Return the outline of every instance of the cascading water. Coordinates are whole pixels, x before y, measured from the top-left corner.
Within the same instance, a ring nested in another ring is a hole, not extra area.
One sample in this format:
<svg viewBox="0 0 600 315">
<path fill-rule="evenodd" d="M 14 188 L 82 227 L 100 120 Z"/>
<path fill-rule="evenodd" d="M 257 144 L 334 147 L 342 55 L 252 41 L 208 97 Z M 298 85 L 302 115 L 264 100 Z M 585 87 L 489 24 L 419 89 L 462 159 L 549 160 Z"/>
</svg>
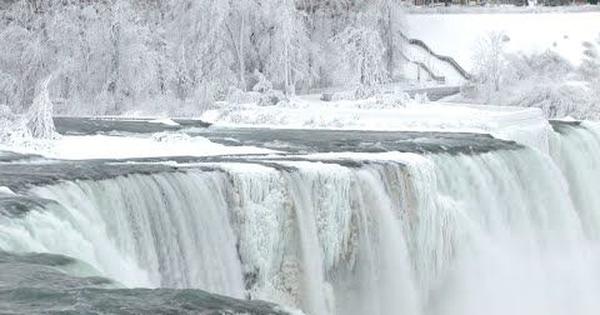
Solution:
<svg viewBox="0 0 600 315">
<path fill-rule="evenodd" d="M 100 181 L 79 181 L 32 189 L 31 194 L 57 201 L 49 210 L 34 212 L 23 218 L 5 220 L 2 238 L 3 249 L 11 251 L 28 251 L 57 253 L 78 258 L 91 264 L 106 275 L 131 287 L 169 287 L 174 288 L 201 287 L 207 290 L 238 297 L 242 297 L 243 285 L 239 261 L 237 257 L 234 238 L 227 215 L 227 204 L 219 190 L 223 185 L 224 178 L 211 173 L 190 172 L 185 174 L 135 175 Z"/>
<path fill-rule="evenodd" d="M 551 149 L 551 154 L 562 171 L 569 184 L 571 197 L 581 217 L 587 236 L 596 241 L 600 240 L 600 198 L 600 194 L 596 191 L 600 185 L 600 126 L 595 123 L 584 122 L 580 124 L 576 123 L 565 123 L 555 122 L 558 131 L 553 138 Z"/>
<path fill-rule="evenodd" d="M 415 223 L 410 234 L 414 236 L 413 250 L 419 282 L 425 290 L 427 314 L 590 314 L 597 312 L 600 306 L 594 297 L 600 292 L 597 282 L 597 258 L 591 245 L 585 239 L 580 220 L 569 197 L 566 183 L 550 159 L 530 149 L 482 154 L 478 156 L 435 156 L 426 164 L 413 169 L 417 206 Z"/>
<path fill-rule="evenodd" d="M 362 314 L 373 311 L 384 314 L 399 310 L 417 310 L 407 251 L 403 243 L 402 224 L 391 211 L 396 207 L 386 193 L 379 168 L 357 170 L 334 164 L 299 162 L 280 162 L 280 169 L 256 164 L 222 163 L 219 171 L 190 170 L 184 173 L 149 175 L 133 175 L 98 181 L 78 181 L 31 189 L 31 195 L 57 201 L 43 211 L 35 211 L 22 218 L 6 218 L 0 239 L 2 248 L 9 251 L 26 252 L 36 251 L 64 254 L 88 262 L 102 273 L 128 286 L 169 287 L 193 287 L 233 296 L 241 296 L 246 292 L 250 297 L 303 306 L 312 314 Z"/>
<path fill-rule="evenodd" d="M 414 153 L 351 154 L 347 156 L 315 157 L 314 161 L 294 157 L 245 159 L 188 165 L 177 172 L 120 176 L 99 180 L 79 180 L 28 189 L 28 195 L 54 201 L 18 217 L 0 216 L 0 249 L 10 252 L 46 252 L 74 257 L 93 266 L 100 273 L 130 287 L 198 288 L 231 296 L 268 300 L 301 308 L 308 314 L 412 314 L 416 315 L 535 314 L 596 314 L 599 310 L 600 276 L 598 244 L 600 201 L 590 186 L 600 168 L 600 138 L 591 125 L 569 127 L 551 140 L 552 159 L 540 151 L 516 145 L 475 153 Z"/>
</svg>

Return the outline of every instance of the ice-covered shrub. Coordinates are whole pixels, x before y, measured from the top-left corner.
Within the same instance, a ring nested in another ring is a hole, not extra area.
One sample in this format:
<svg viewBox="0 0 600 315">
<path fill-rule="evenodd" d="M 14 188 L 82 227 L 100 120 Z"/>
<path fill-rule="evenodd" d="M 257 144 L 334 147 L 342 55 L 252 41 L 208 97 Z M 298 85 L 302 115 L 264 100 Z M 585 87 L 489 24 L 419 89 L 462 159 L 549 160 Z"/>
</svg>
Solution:
<svg viewBox="0 0 600 315">
<path fill-rule="evenodd" d="M 505 75 L 510 83 L 503 88 L 504 105 L 509 105 L 527 107 L 536 107 L 542 109 L 546 116 L 550 118 L 570 116 L 581 118 L 587 118 L 592 116 L 594 111 L 591 105 L 591 90 L 577 76 L 573 65 L 556 53 L 550 50 L 540 54 L 530 55 L 512 55 L 507 57 L 508 65 Z"/>
<path fill-rule="evenodd" d="M 352 100 L 356 100 L 356 95 L 355 91 L 349 90 L 351 91 L 340 91 L 332 93 L 329 94 L 332 96 L 330 96 L 328 101 L 337 101 Z"/>
<path fill-rule="evenodd" d="M 414 100 L 415 102 L 421 104 L 425 103 L 429 103 L 430 101 L 427 94 L 425 93 L 417 93 L 416 95 L 415 93 Z"/>
<path fill-rule="evenodd" d="M 535 84 L 528 88 L 519 89 L 518 92 L 507 100 L 509 105 L 525 107 L 534 107 L 542 109 L 545 115 L 550 118 L 571 116 L 578 118 L 591 118 L 596 115 L 591 105 L 589 90 L 584 86 L 562 82 L 554 83 L 545 82 L 544 84 Z"/>
<path fill-rule="evenodd" d="M 237 88 L 230 88 L 226 97 L 226 102 L 230 104 L 257 104 L 261 106 L 268 106 L 275 105 L 283 101 L 287 102 L 287 98 L 284 93 L 273 88 L 273 84 L 261 73 L 255 70 L 254 75 L 256 82 L 251 91 L 247 92 Z"/>
<path fill-rule="evenodd" d="M 0 104 L 0 122 L 5 122 L 14 120 L 14 115 L 11 110 L 7 105 Z M 4 124 L 0 124 L 0 126 L 4 126 Z"/>
<path fill-rule="evenodd" d="M 547 117 L 552 118 L 570 116 L 582 119 L 597 117 L 597 106 L 593 103 L 594 92 L 586 82 L 586 78 L 578 75 L 574 66 L 564 58 L 552 51 L 547 51 L 541 54 L 508 56 L 509 65 L 507 70 L 510 84 L 506 85 L 500 95 L 505 99 L 503 104 L 508 105 L 528 107 L 536 107 L 542 109 Z"/>
<path fill-rule="evenodd" d="M 580 70 L 585 79 L 591 80 L 597 78 L 600 74 L 600 54 L 598 51 L 598 49 L 594 43 L 585 41 L 587 42 L 583 42 L 584 52 L 583 51 L 584 57 Z M 600 44 L 600 39 L 597 40 L 598 44 Z"/>
<path fill-rule="evenodd" d="M 594 43 L 588 42 L 583 42 L 584 50 L 584 58 L 580 67 L 579 71 L 582 76 L 590 85 L 597 97 L 600 96 L 600 53 L 599 49 L 600 45 L 600 35 Z"/>
<path fill-rule="evenodd" d="M 507 61 L 503 76 L 510 82 L 526 80 L 532 77 L 540 77 L 555 80 L 564 79 L 565 77 L 572 76 L 575 69 L 570 62 L 555 52 L 548 50 L 542 53 L 529 55 L 525 54 L 508 54 L 504 57 Z"/>
<path fill-rule="evenodd" d="M 226 98 L 226 102 L 230 104 L 243 104 L 258 103 L 263 95 L 259 92 L 251 91 L 246 92 L 238 88 L 232 87 L 229 92 Z"/>
<path fill-rule="evenodd" d="M 411 97 L 406 93 L 401 92 L 397 93 L 381 94 L 375 96 L 376 102 L 382 108 L 393 108 L 404 107 L 412 101 Z"/>
<path fill-rule="evenodd" d="M 0 143 L 7 144 L 13 144 L 18 143 L 31 138 L 31 134 L 28 129 L 26 125 L 26 120 L 21 116 L 13 114 L 9 107 L 5 105 L 0 105 Z"/>
<path fill-rule="evenodd" d="M 254 74 L 254 75 L 257 81 L 257 83 L 253 86 L 252 90 L 255 92 L 264 93 L 273 89 L 273 85 L 260 71 L 256 70 L 255 69 Z"/>
<path fill-rule="evenodd" d="M 326 101 L 349 101 L 365 99 L 372 97 L 376 97 L 382 94 L 382 90 L 378 85 L 372 86 L 362 85 L 358 85 L 357 87 L 346 90 L 328 93 L 324 93 L 321 98 L 321 100 Z"/>
<path fill-rule="evenodd" d="M 570 116 L 581 119 L 598 117 L 598 106 L 593 102 L 598 94 L 594 84 L 598 81 L 595 76 L 598 72 L 594 70 L 595 46 L 589 43 L 584 45 L 588 65 L 583 65 L 579 71 L 567 60 L 555 52 L 549 50 L 538 54 L 509 54 L 504 52 L 502 48 L 502 39 L 498 34 L 487 40 L 487 53 L 482 55 L 479 51 L 474 58 L 481 58 L 473 83 L 473 88 L 464 90 L 462 94 L 466 101 L 485 104 L 530 107 L 540 108 L 548 118 L 556 118 Z"/>
<path fill-rule="evenodd" d="M 269 90 L 265 92 L 264 92 L 257 105 L 264 106 L 278 105 L 280 102 L 287 102 L 288 100 L 284 93 L 278 90 Z"/>
<path fill-rule="evenodd" d="M 352 101 L 356 101 L 360 100 L 361 101 L 356 103 L 358 108 L 369 109 L 381 109 L 403 107 L 415 100 L 408 94 L 402 90 L 390 92 L 384 92 L 379 89 L 368 97 L 362 96 L 357 98 L 356 92 L 351 90 L 347 91 L 341 91 L 333 93 L 328 93 L 328 102 Z"/>
<path fill-rule="evenodd" d="M 354 93 L 354 98 L 357 99 L 363 99 L 371 97 L 377 95 L 381 90 L 379 86 L 377 85 L 370 85 L 360 84 L 356 89 Z"/>
<path fill-rule="evenodd" d="M 4 143 L 8 142 L 9 133 L 15 120 L 15 116 L 14 115 L 8 106 L 4 105 L 0 105 L 0 142 Z"/>
<path fill-rule="evenodd" d="M 245 92 L 236 88 L 232 88 L 226 99 L 226 102 L 231 105 L 242 104 L 257 104 L 261 106 L 267 106 L 276 105 L 283 101 L 283 102 L 287 102 L 288 100 L 282 92 L 278 90 L 268 90 L 263 93 L 258 92 L 254 91 Z"/>
</svg>

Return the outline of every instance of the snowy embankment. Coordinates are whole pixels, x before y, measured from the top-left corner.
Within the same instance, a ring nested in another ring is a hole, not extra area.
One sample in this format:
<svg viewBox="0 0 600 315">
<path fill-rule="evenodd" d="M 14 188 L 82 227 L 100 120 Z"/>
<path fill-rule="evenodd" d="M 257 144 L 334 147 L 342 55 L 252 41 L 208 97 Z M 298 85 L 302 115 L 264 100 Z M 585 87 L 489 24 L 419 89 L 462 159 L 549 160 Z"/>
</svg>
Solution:
<svg viewBox="0 0 600 315">
<path fill-rule="evenodd" d="M 420 103 L 412 101 L 395 103 L 385 98 L 371 98 L 366 100 L 326 102 L 318 101 L 317 96 L 298 97 L 289 102 L 273 106 L 260 106 L 249 104 L 225 107 L 219 110 L 208 111 L 201 118 L 221 127 L 250 127 L 273 128 L 364 130 L 462 132 L 482 133 L 490 134 L 501 139 L 512 140 L 548 152 L 548 136 L 551 129 L 541 110 L 534 108 L 507 107 L 433 102 L 429 103 Z"/>
<path fill-rule="evenodd" d="M 583 41 L 592 41 L 600 35 L 600 10 L 588 12 L 550 12 L 540 13 L 534 12 L 512 13 L 472 13 L 440 14 L 408 14 L 406 18 L 409 37 L 421 39 L 437 53 L 453 57 L 463 67 L 469 71 L 473 66 L 473 56 L 479 41 L 492 32 L 500 32 L 507 35 L 508 41 L 505 47 L 508 52 L 540 53 L 549 50 L 554 51 L 576 65 L 580 64 L 583 57 Z"/>
</svg>

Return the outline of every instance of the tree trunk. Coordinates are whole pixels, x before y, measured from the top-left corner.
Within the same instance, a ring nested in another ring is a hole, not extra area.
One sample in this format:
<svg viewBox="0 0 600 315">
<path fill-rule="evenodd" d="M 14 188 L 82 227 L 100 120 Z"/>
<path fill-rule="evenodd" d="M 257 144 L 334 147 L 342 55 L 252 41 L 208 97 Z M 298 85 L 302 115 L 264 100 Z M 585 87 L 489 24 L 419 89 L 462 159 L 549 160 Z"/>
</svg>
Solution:
<svg viewBox="0 0 600 315">
<path fill-rule="evenodd" d="M 242 14 L 242 18 L 241 21 L 238 47 L 237 52 L 238 56 L 239 72 L 239 77 L 242 87 L 243 91 L 246 91 L 247 87 L 247 84 L 245 78 L 245 64 L 244 49 L 244 45 L 243 40 L 244 42 L 245 26 L 245 14 Z"/>
<path fill-rule="evenodd" d="M 387 8 L 388 10 L 387 24 L 388 32 L 388 40 L 387 69 L 390 76 L 391 77 L 393 77 L 394 69 L 394 51 L 395 47 L 394 42 L 394 34 L 392 16 L 391 8 Z"/>
</svg>

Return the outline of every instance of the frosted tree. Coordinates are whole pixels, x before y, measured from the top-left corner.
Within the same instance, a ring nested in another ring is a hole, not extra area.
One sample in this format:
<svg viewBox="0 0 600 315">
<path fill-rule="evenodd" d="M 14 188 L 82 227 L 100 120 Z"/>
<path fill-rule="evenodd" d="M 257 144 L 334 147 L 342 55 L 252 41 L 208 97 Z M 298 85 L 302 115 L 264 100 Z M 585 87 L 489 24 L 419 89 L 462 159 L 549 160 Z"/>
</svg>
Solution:
<svg viewBox="0 0 600 315">
<path fill-rule="evenodd" d="M 386 80 L 387 74 L 383 66 L 383 60 L 385 53 L 385 49 L 378 32 L 368 27 L 359 27 L 349 26 L 344 31 L 333 38 L 333 42 L 338 46 L 340 56 L 342 75 L 360 84 L 357 96 L 368 96 L 373 93 L 375 87 Z"/>
<path fill-rule="evenodd" d="M 250 46 L 250 37 L 253 32 L 254 23 L 251 22 L 256 19 L 260 7 L 256 1 L 250 0 L 231 0 L 229 3 L 230 6 L 229 15 L 224 24 L 229 40 L 230 45 L 236 60 L 236 67 L 239 83 L 242 89 L 245 90 L 248 88 L 246 78 L 247 68 L 246 70 L 247 47 Z"/>
<path fill-rule="evenodd" d="M 108 65 L 107 74 L 103 89 L 113 104 L 115 112 L 122 112 L 125 106 L 131 105 L 137 101 L 147 101 L 159 89 L 156 80 L 158 78 L 157 55 L 155 50 L 149 48 L 152 38 L 151 33 L 147 24 L 141 22 L 138 14 L 139 8 L 132 6 L 131 1 L 125 0 L 115 0 L 109 9 L 107 19 L 108 36 L 110 61 Z"/>
<path fill-rule="evenodd" d="M 590 82 L 598 82 L 598 79 L 600 79 L 600 53 L 597 46 L 600 46 L 600 36 L 596 41 L 596 43 L 587 42 L 587 41 L 583 43 L 584 51 L 584 57 L 582 63 L 580 67 L 580 71 L 584 79 Z"/>
<path fill-rule="evenodd" d="M 391 0 L 376 0 L 371 2 L 368 11 L 371 20 L 377 21 L 377 25 L 385 50 L 384 58 L 387 71 L 392 77 L 403 63 L 401 56 L 403 39 L 402 34 L 404 18 L 404 14 L 399 1 Z"/>
<path fill-rule="evenodd" d="M 43 1 L 11 0 L 0 13 L 0 83 L 0 104 L 7 104 L 15 114 L 26 113 L 36 96 L 36 86 L 52 72 L 53 78 L 48 93 L 58 112 L 73 114 L 121 114 L 141 110 L 148 113 L 167 112 L 193 116 L 224 97 L 232 86 L 236 86 L 245 91 L 257 82 L 252 72 L 257 68 L 275 88 L 291 94 L 314 87 L 328 87 L 342 81 L 365 86 L 376 85 L 399 69 L 396 35 L 401 27 L 401 12 L 395 0 L 186 0 L 142 1 L 120 0 L 84 1 L 47 0 Z"/>
<path fill-rule="evenodd" d="M 506 58 L 504 52 L 504 46 L 508 39 L 506 35 L 500 32 L 491 32 L 485 37 L 479 40 L 473 57 L 474 65 L 474 78 L 479 87 L 488 95 L 494 92 L 498 92 L 500 89 L 505 71 L 506 65 Z"/>
<path fill-rule="evenodd" d="M 235 83 L 235 76 L 231 66 L 233 58 L 227 48 L 226 37 L 224 33 L 224 23 L 229 11 L 229 5 L 228 1 L 212 0 L 189 1 L 177 1 L 174 6 L 172 28 L 171 32 L 174 36 L 169 43 L 171 53 L 174 57 L 176 70 L 174 83 L 177 97 L 185 101 L 193 101 L 198 106 L 197 110 L 201 111 L 212 103 L 221 95 L 225 95 L 228 87 Z"/>
<path fill-rule="evenodd" d="M 11 133 L 13 132 L 13 125 L 15 121 L 15 116 L 7 105 L 0 104 L 0 143 L 6 143 L 10 142 Z"/>
<path fill-rule="evenodd" d="M 14 78 L 10 74 L 6 73 L 0 72 L 0 105 L 8 106 L 6 104 L 13 104 L 18 103 L 16 96 L 17 84 Z"/>
<path fill-rule="evenodd" d="M 54 123 L 52 117 L 53 109 L 53 105 L 49 95 L 48 86 L 53 76 L 49 76 L 43 80 L 39 86 L 38 92 L 33 101 L 33 103 L 26 116 L 26 124 L 30 133 L 34 138 L 51 139 L 55 137 L 56 135 Z"/>
<path fill-rule="evenodd" d="M 105 114 L 107 111 L 106 106 L 113 101 L 106 99 L 99 100 L 95 97 L 104 93 L 110 70 L 112 52 L 107 18 L 102 16 L 97 12 L 109 12 L 108 8 L 100 4 L 82 8 L 75 4 L 58 5 L 47 17 L 47 25 L 49 37 L 48 47 L 56 54 L 56 59 L 48 71 L 54 74 L 51 94 L 55 99 L 59 99 L 63 111 L 67 110 L 73 113 L 84 112 L 94 109 L 94 113 Z"/>
<path fill-rule="evenodd" d="M 272 82 L 280 85 L 287 94 L 294 94 L 296 89 L 296 85 L 299 81 L 306 80 L 310 80 L 311 75 L 310 72 L 308 49 L 311 45 L 306 32 L 305 26 L 296 9 L 293 0 L 279 0 L 270 2 L 270 7 L 268 10 L 267 19 L 273 23 L 272 30 L 270 33 L 270 52 L 267 58 L 266 70 L 270 77 Z"/>
<path fill-rule="evenodd" d="M 360 20 L 358 16 L 365 15 L 364 13 L 375 6 L 368 4 L 377 2 L 379 1 L 351 0 L 333 0 L 329 1 L 309 0 L 297 0 L 296 7 L 303 12 L 302 17 L 306 26 L 307 34 L 310 40 L 313 45 L 309 51 L 309 61 L 310 71 L 315 77 L 313 82 L 317 82 L 318 87 L 337 85 L 341 83 L 348 83 L 343 72 L 347 70 L 344 64 L 340 67 L 341 62 L 338 45 L 332 41 L 332 38 L 341 33 L 349 26 L 356 27 L 363 27 L 358 23 L 363 23 L 365 19 Z M 377 19 L 374 15 L 370 15 L 369 27 L 375 30 L 379 31 L 379 27 L 376 25 Z M 350 84 L 356 83 L 356 80 L 351 80 Z"/>
<path fill-rule="evenodd" d="M 4 74 L 5 82 L 10 81 L 14 82 L 12 101 L 19 103 L 11 104 L 16 112 L 23 112 L 33 99 L 37 82 L 48 70 L 53 61 L 53 52 L 47 47 L 48 35 L 45 21 L 46 15 L 42 13 L 34 15 L 30 6 L 26 2 L 22 1 L 14 4 L 14 10 L 10 16 L 10 21 L 6 27 L 0 31 L 0 45 L 2 49 L 0 56 L 0 71 Z"/>
</svg>

